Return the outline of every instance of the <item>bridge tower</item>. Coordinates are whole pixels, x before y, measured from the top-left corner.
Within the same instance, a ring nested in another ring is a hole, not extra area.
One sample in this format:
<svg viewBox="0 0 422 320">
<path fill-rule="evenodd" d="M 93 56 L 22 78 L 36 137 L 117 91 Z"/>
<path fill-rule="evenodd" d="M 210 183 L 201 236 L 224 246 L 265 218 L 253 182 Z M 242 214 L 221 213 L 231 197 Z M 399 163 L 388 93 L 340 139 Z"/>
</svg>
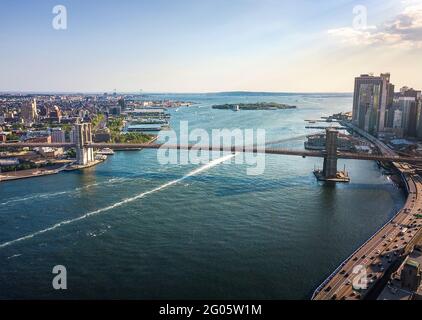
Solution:
<svg viewBox="0 0 422 320">
<path fill-rule="evenodd" d="M 346 171 L 338 171 L 337 163 L 338 157 L 338 131 L 334 128 L 326 128 L 326 136 L 325 149 L 323 171 L 315 170 L 314 173 L 318 180 L 324 181 L 337 182 L 350 182 L 350 179 Z"/>
<path fill-rule="evenodd" d="M 326 155 L 324 158 L 323 174 L 326 179 L 335 178 L 337 177 L 337 147 L 338 131 L 332 128 L 326 128 L 326 149 L 325 151 Z"/>
<path fill-rule="evenodd" d="M 94 153 L 92 148 L 86 148 L 86 144 L 92 143 L 92 127 L 91 123 L 84 123 L 80 124 L 74 124 L 74 139 L 76 146 L 76 152 L 77 164 L 85 166 L 89 164 L 94 161 Z"/>
</svg>

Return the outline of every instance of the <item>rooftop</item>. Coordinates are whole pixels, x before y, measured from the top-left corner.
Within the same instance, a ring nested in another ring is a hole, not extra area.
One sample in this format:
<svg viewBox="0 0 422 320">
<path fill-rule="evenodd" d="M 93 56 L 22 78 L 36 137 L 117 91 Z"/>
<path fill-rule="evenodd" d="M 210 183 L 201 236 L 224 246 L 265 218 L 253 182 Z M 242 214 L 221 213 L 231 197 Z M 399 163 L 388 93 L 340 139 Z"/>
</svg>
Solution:
<svg viewBox="0 0 422 320">
<path fill-rule="evenodd" d="M 125 111 L 124 113 L 128 114 L 135 113 L 164 113 L 165 111 L 165 109 L 137 109 L 133 110 Z"/>
<path fill-rule="evenodd" d="M 394 285 L 390 285 L 385 287 L 385 288 L 381 293 L 378 298 L 378 300 L 403 300 L 403 301 L 407 300 L 411 300 L 413 295 L 409 292 L 405 290 L 403 290 Z"/>
</svg>

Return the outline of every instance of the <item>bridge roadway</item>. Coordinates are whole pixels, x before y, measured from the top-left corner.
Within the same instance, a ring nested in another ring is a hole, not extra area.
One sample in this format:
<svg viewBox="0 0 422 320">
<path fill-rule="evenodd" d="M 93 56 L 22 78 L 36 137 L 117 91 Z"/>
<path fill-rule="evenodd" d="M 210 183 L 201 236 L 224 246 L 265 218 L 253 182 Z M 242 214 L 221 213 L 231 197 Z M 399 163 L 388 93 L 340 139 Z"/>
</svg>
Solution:
<svg viewBox="0 0 422 320">
<path fill-rule="evenodd" d="M 292 150 L 279 148 L 257 147 L 222 147 L 190 145 L 147 144 L 123 144 L 101 143 L 86 144 L 85 147 L 90 148 L 100 149 L 104 148 L 117 149 L 161 149 L 159 148 L 178 150 L 198 150 L 222 152 L 238 152 L 280 155 L 293 156 L 308 157 L 323 158 L 327 155 L 322 151 Z M 422 157 L 405 157 L 390 153 L 382 156 L 370 154 L 356 153 L 338 152 L 337 157 L 339 159 L 364 160 L 373 161 L 422 163 Z M 0 148 L 20 148 L 27 147 L 31 148 L 40 147 L 47 147 L 66 148 L 75 147 L 75 145 L 71 143 L 1 143 Z"/>
<path fill-rule="evenodd" d="M 314 300 L 358 300 L 364 298 L 368 292 L 372 289 L 378 279 L 382 277 L 388 269 L 401 255 L 405 253 L 409 245 L 420 231 L 422 226 L 420 220 L 415 217 L 416 214 L 421 214 L 422 202 L 422 180 L 418 175 L 410 173 L 406 173 L 401 164 L 397 164 L 404 176 L 408 190 L 409 196 L 404 208 L 391 220 L 362 246 L 350 257 L 318 288 L 313 297 Z M 366 290 L 355 290 L 354 283 L 359 284 L 360 273 L 360 269 L 366 271 L 368 281 Z M 404 233 L 402 233 L 403 227 L 409 229 Z"/>
<path fill-rule="evenodd" d="M 315 292 L 312 298 L 314 300 L 359 300 L 365 298 L 376 283 L 402 255 L 408 253 L 412 243 L 422 231 L 422 220 L 417 218 L 416 215 L 422 215 L 422 179 L 409 164 L 401 162 L 393 162 L 393 164 L 400 173 L 403 181 L 406 186 L 408 197 L 404 207 L 382 228 L 338 267 L 334 272 Z M 395 153 L 384 144 L 372 137 L 372 141 L 378 146 L 381 152 L 389 157 L 394 157 Z M 356 290 L 354 284 L 358 285 L 362 275 L 358 270 L 365 270 L 369 283 L 367 283 L 367 289 Z"/>
</svg>

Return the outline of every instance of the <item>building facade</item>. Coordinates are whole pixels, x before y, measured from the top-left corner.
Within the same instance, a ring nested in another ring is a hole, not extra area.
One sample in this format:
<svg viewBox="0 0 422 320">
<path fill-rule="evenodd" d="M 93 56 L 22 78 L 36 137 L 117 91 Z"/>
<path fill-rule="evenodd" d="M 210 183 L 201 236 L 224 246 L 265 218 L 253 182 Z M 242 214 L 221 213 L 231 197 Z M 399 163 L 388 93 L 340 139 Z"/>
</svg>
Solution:
<svg viewBox="0 0 422 320">
<path fill-rule="evenodd" d="M 21 112 L 22 118 L 26 124 L 31 124 L 35 122 L 37 118 L 37 103 L 35 98 L 33 101 L 24 103 L 21 108 Z"/>
<path fill-rule="evenodd" d="M 353 108 L 353 122 L 360 128 L 372 134 L 376 134 L 381 131 L 385 131 L 386 123 L 387 106 L 391 103 L 394 92 L 394 86 L 390 84 L 390 74 L 386 73 L 387 74 L 382 74 L 378 77 L 371 75 L 364 74 L 359 77 L 355 78 L 355 82 Z"/>
<path fill-rule="evenodd" d="M 65 132 L 60 128 L 53 128 L 51 131 L 52 144 L 53 143 L 65 143 L 66 141 L 65 136 Z"/>
<path fill-rule="evenodd" d="M 404 137 L 417 137 L 422 138 L 422 116 L 421 91 L 417 91 L 413 89 L 409 89 L 408 87 L 403 87 L 398 95 L 395 100 L 395 107 L 396 111 L 400 111 L 402 114 L 402 120 L 400 128 L 402 131 Z M 395 126 L 398 127 L 398 123 L 395 123 Z"/>
</svg>

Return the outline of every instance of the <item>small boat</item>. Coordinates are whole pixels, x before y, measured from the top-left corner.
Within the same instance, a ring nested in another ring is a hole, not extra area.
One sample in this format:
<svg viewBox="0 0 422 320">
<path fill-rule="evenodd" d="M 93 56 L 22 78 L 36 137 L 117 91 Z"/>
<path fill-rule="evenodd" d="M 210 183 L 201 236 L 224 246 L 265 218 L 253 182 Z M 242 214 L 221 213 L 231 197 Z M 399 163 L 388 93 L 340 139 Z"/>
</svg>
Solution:
<svg viewBox="0 0 422 320">
<path fill-rule="evenodd" d="M 113 150 L 108 148 L 103 148 L 105 149 L 102 149 L 98 151 L 97 152 L 98 155 L 114 155 L 114 151 Z"/>
<path fill-rule="evenodd" d="M 103 161 L 107 160 L 107 156 L 102 154 L 98 154 L 95 156 L 95 160 L 99 161 Z"/>
</svg>

